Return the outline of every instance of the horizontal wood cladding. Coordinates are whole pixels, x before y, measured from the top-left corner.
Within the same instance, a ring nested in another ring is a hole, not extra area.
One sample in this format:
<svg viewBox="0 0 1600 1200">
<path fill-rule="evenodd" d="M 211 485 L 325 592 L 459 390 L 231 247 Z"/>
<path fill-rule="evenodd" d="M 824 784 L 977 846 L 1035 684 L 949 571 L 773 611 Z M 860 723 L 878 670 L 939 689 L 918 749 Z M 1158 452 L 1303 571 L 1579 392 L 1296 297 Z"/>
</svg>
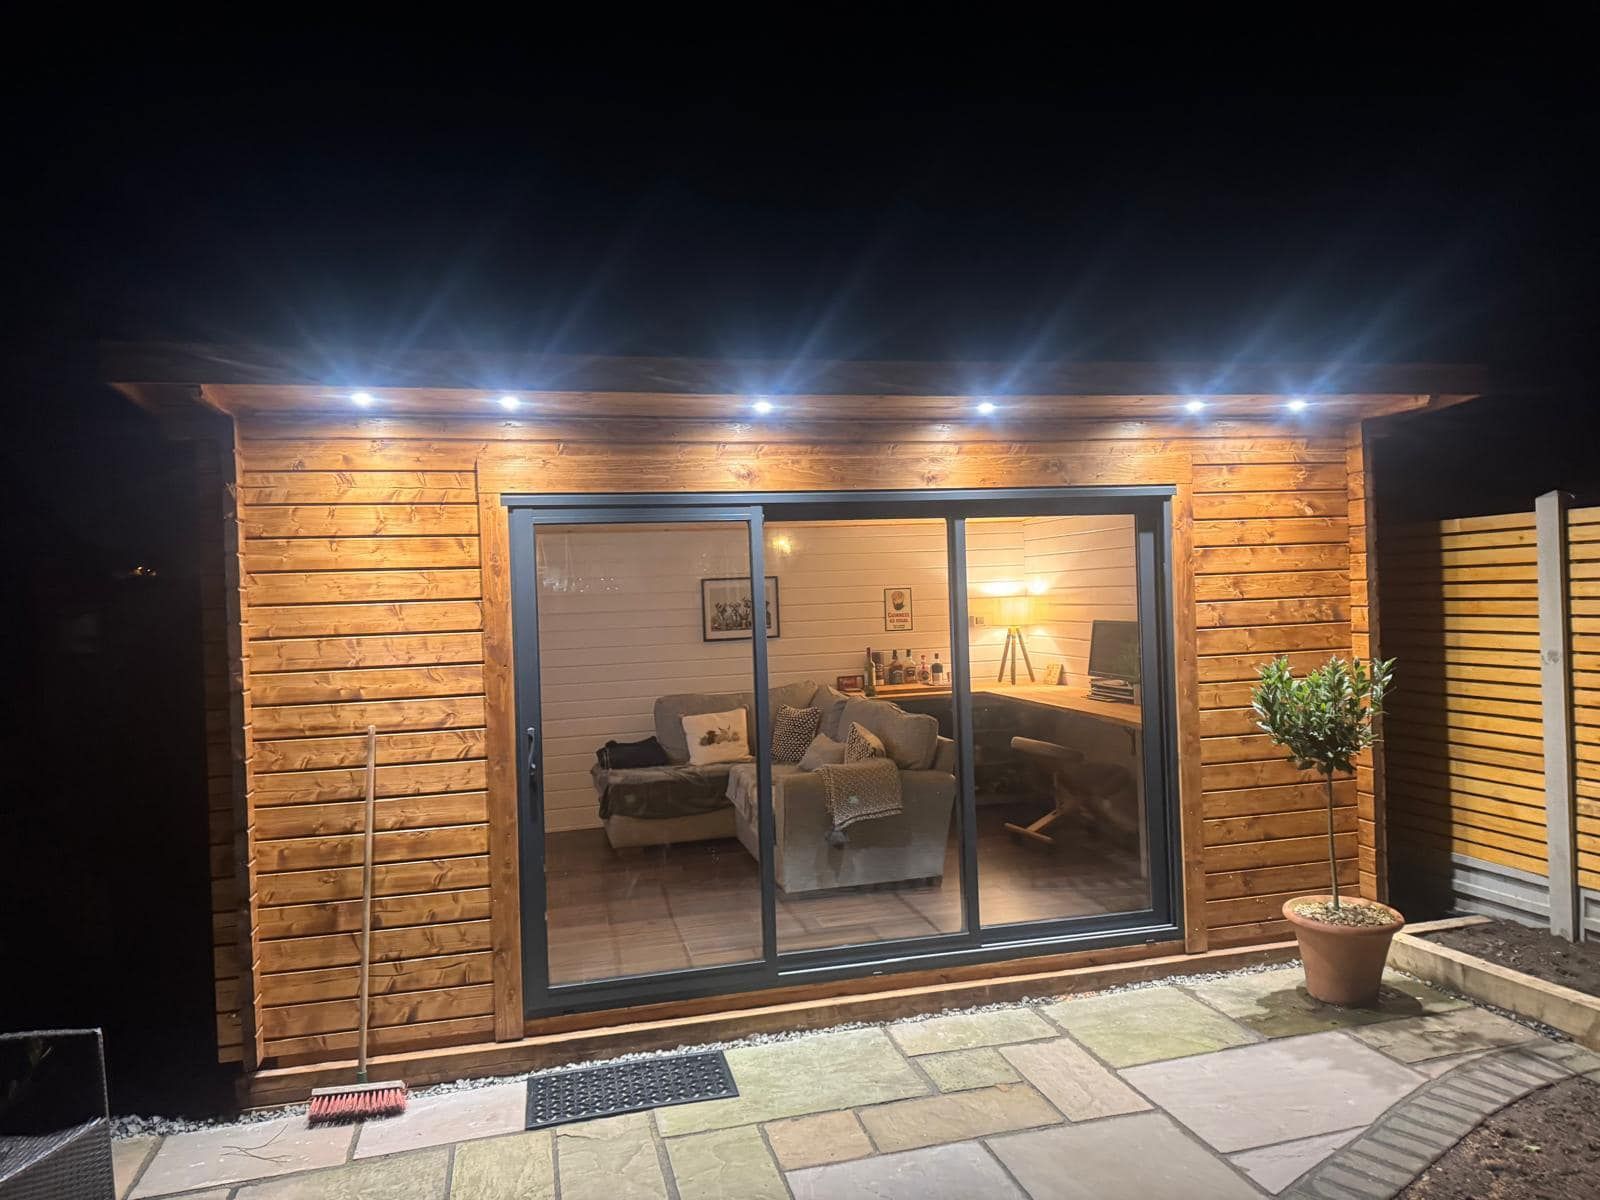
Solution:
<svg viewBox="0 0 1600 1200">
<path fill-rule="evenodd" d="M 355 418 L 245 420 L 239 429 L 238 517 L 243 667 L 249 674 L 248 783 L 253 836 L 254 1016 L 264 1057 L 286 1064 L 346 1056 L 354 1046 L 356 934 L 365 726 L 378 727 L 374 1048 L 380 1052 L 485 1040 L 495 1034 L 491 775 L 485 690 L 484 492 L 715 491 L 1192 483 L 1193 617 L 1199 706 L 1200 844 L 1204 891 L 1196 899 L 1215 946 L 1269 940 L 1287 933 L 1278 912 L 1284 897 L 1327 886 L 1322 782 L 1294 768 L 1252 726 L 1248 690 L 1261 662 L 1284 652 L 1298 672 L 1351 650 L 1360 607 L 1351 588 L 1353 508 L 1344 435 L 1218 423 L 1203 430 L 1168 420 L 1058 423 L 1018 437 L 910 422 L 872 443 L 850 428 L 827 438 L 725 422 L 688 430 L 674 422 L 572 422 L 554 438 L 547 422 Z M 1355 880 L 1365 810 L 1353 778 L 1335 784 L 1340 878 Z M 1485 777 L 1484 788 L 1519 786 Z"/>
<path fill-rule="evenodd" d="M 1411 862 L 1443 873 L 1452 854 L 1544 875 L 1546 870 L 1545 809 L 1535 527 L 1532 511 L 1385 528 L 1374 550 L 1383 610 L 1383 654 L 1399 658 L 1398 681 L 1385 722 L 1384 780 L 1389 839 Z"/>
<path fill-rule="evenodd" d="M 1193 460 L 1195 646 L 1200 714 L 1206 923 L 1213 948 L 1288 935 L 1280 910 L 1288 898 L 1327 889 L 1327 793 L 1320 777 L 1297 770 L 1256 726 L 1249 700 L 1260 665 L 1281 653 L 1298 674 L 1320 665 L 1332 654 L 1348 656 L 1352 648 L 1351 510 L 1346 449 L 1342 438 L 1308 444 L 1309 456 L 1242 463 L 1213 462 L 1208 445 L 1197 445 Z M 1342 884 L 1358 883 L 1360 831 L 1354 779 L 1335 782 L 1338 871 Z"/>
</svg>

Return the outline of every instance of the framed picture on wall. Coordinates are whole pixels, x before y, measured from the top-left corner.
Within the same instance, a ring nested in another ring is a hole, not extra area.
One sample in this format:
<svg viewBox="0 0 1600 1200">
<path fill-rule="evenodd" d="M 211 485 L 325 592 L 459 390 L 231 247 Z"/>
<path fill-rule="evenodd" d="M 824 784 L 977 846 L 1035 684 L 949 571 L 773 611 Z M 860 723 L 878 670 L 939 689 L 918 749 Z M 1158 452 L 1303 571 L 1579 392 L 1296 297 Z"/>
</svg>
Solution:
<svg viewBox="0 0 1600 1200">
<path fill-rule="evenodd" d="M 752 637 L 754 612 L 750 580 L 745 577 L 702 579 L 703 641 L 714 641 L 748 639 Z M 768 575 L 765 579 L 765 614 L 767 638 L 774 639 L 780 636 L 780 615 L 777 577 Z"/>
<path fill-rule="evenodd" d="M 884 631 L 913 631 L 912 590 L 908 587 L 884 588 Z"/>
</svg>

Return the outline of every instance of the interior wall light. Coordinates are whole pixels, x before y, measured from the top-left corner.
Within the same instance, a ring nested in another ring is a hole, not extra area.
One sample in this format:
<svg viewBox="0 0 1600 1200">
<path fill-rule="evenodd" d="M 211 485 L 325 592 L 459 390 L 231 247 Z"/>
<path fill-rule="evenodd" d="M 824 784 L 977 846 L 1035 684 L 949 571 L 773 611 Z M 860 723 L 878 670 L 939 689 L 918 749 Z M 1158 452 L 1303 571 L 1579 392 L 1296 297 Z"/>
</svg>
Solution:
<svg viewBox="0 0 1600 1200">
<path fill-rule="evenodd" d="M 507 411 L 513 411 L 520 407 L 521 403 L 520 399 L 514 395 L 507 394 L 499 397 L 498 403 L 501 408 Z"/>
<path fill-rule="evenodd" d="M 1197 398 L 1192 398 L 1185 403 L 1184 410 L 1190 414 L 1197 414 L 1205 410 L 1207 406 L 1205 401 Z"/>
<path fill-rule="evenodd" d="M 754 412 L 759 415 L 767 415 L 774 411 L 775 406 L 770 400 L 764 397 L 758 397 L 752 402 L 751 407 Z"/>
<path fill-rule="evenodd" d="M 992 401 L 986 400 L 982 400 L 976 404 L 976 412 L 980 415 L 986 416 L 994 414 L 998 408 Z"/>
<path fill-rule="evenodd" d="M 1294 397 L 1289 400 L 1286 406 L 1290 412 L 1297 413 L 1305 412 L 1309 405 L 1308 401 L 1301 397 Z"/>
<path fill-rule="evenodd" d="M 369 393 L 365 391 L 356 391 L 349 397 L 356 406 L 364 408 L 369 407 L 375 402 L 375 398 Z"/>
</svg>

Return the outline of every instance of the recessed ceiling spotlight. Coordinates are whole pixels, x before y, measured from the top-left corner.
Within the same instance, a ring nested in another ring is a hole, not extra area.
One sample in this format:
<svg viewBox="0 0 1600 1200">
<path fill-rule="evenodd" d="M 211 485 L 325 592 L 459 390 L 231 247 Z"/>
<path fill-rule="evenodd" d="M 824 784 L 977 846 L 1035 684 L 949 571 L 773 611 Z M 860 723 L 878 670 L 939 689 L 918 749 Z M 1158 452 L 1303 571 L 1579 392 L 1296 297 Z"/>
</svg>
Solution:
<svg viewBox="0 0 1600 1200">
<path fill-rule="evenodd" d="M 1185 411 L 1191 414 L 1197 414 L 1205 410 L 1207 406 L 1205 401 L 1197 398 L 1192 398 L 1184 406 Z"/>
<path fill-rule="evenodd" d="M 976 412 L 980 415 L 991 415 L 996 412 L 997 406 L 992 401 L 986 400 L 982 400 L 976 406 Z"/>
<path fill-rule="evenodd" d="M 1308 401 L 1301 397 L 1294 397 L 1289 400 L 1286 406 L 1290 412 L 1298 413 L 1303 412 L 1308 408 Z"/>
<path fill-rule="evenodd" d="M 512 411 L 520 407 L 521 401 L 517 396 L 508 394 L 499 397 L 498 403 L 501 408 L 508 411 Z"/>
<path fill-rule="evenodd" d="M 774 404 L 768 399 L 761 397 L 754 400 L 751 406 L 753 411 L 759 415 L 767 415 L 774 411 Z"/>
<path fill-rule="evenodd" d="M 374 403 L 375 399 L 371 394 L 365 391 L 357 391 L 351 395 L 350 400 L 359 407 L 369 407 Z"/>
</svg>

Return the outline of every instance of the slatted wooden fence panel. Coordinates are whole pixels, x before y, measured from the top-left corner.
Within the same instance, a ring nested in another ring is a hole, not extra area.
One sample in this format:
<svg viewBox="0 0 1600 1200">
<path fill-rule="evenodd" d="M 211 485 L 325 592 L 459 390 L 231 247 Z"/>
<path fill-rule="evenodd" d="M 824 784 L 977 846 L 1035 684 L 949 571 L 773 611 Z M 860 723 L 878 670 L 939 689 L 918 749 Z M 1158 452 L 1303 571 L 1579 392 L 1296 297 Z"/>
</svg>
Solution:
<svg viewBox="0 0 1600 1200">
<path fill-rule="evenodd" d="M 1382 654 L 1399 659 L 1398 686 L 1389 702 L 1384 744 L 1388 838 L 1394 853 L 1433 875 L 1448 876 L 1451 854 L 1541 875 L 1546 871 L 1545 810 L 1535 523 L 1531 512 L 1457 519 L 1382 529 L 1377 545 L 1383 604 Z"/>
<path fill-rule="evenodd" d="M 1579 887 L 1600 891 L 1600 508 L 1572 509 L 1567 513 L 1569 615 L 1576 803 L 1577 867 Z"/>
</svg>

